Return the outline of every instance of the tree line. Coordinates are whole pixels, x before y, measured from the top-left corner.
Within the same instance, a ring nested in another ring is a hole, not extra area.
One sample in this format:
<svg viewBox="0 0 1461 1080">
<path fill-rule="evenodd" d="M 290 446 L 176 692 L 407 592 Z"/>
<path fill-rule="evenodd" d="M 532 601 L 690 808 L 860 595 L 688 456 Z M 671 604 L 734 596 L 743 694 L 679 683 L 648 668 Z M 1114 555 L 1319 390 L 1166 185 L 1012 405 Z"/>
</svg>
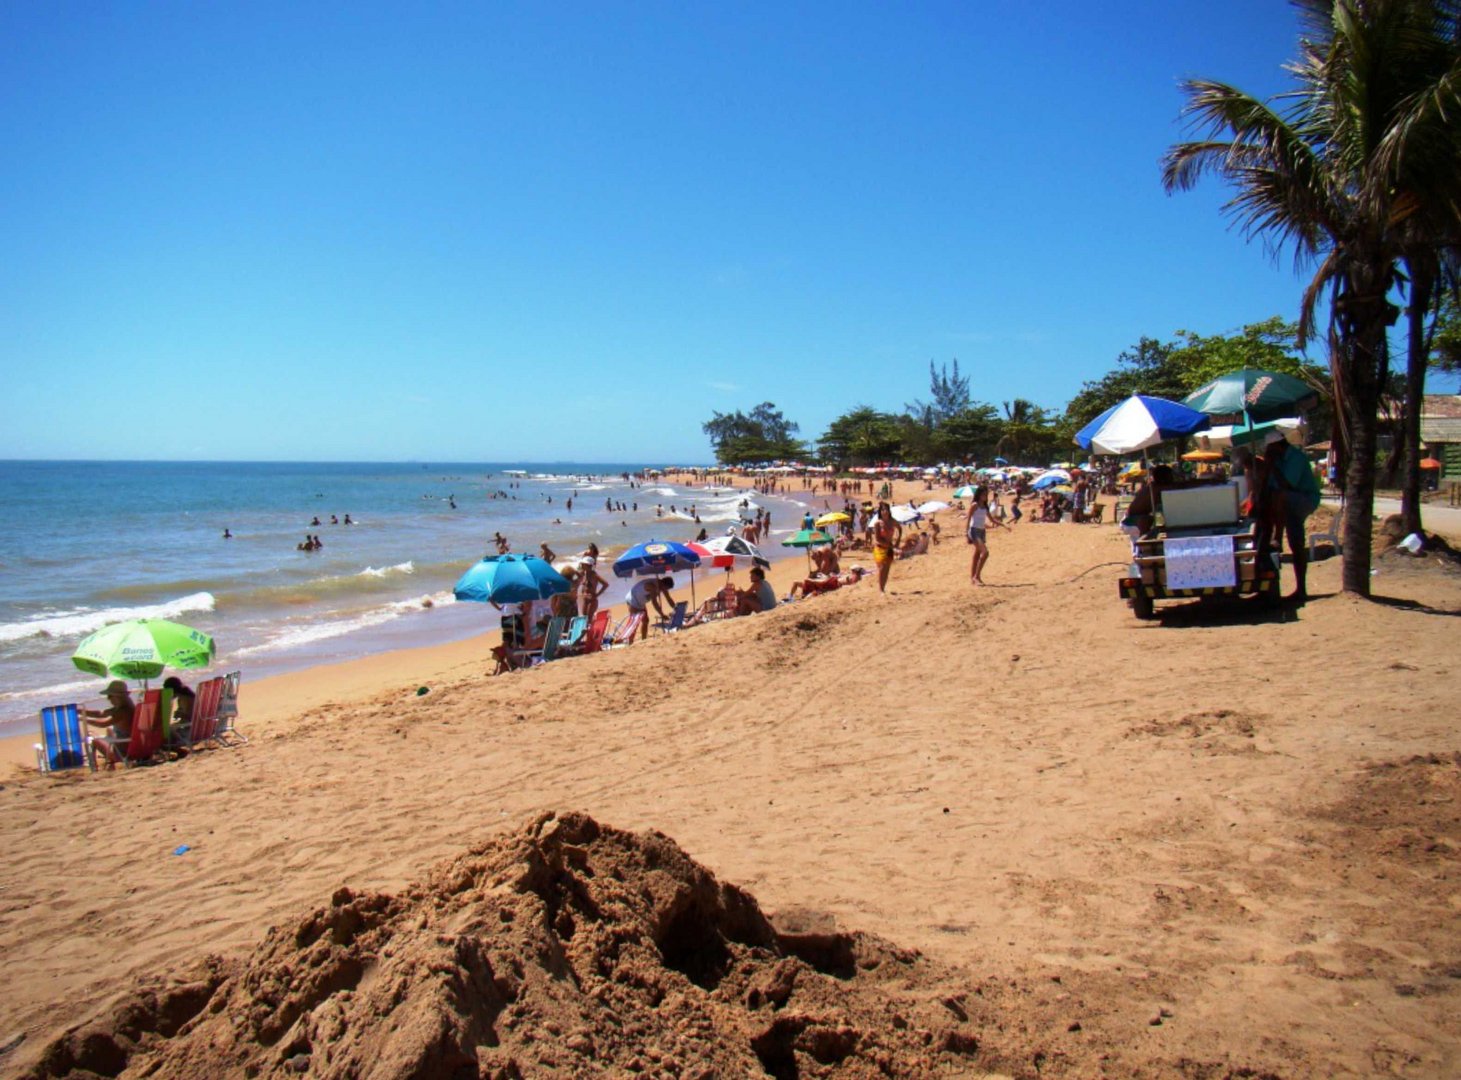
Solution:
<svg viewBox="0 0 1461 1080">
<path fill-rule="evenodd" d="M 887 411 L 861 403 L 834 419 L 812 444 L 796 438 L 800 425 L 785 418 L 772 402 L 764 402 L 749 412 L 717 413 L 702 426 L 721 465 L 753 465 L 778 460 L 816 461 L 841 469 L 891 462 L 909 465 L 988 463 L 998 456 L 1017 464 L 1043 464 L 1077 455 L 1074 433 L 1105 410 L 1137 392 L 1179 400 L 1218 375 L 1246 366 L 1300 376 L 1322 393 L 1328 392 L 1325 369 L 1304 360 L 1295 347 L 1296 326 L 1275 317 L 1245 327 L 1236 334 L 1206 336 L 1180 330 L 1170 342 L 1144 337 L 1116 358 L 1115 366 L 1101 378 L 1085 383 L 1063 410 L 1050 410 L 1021 397 L 995 404 L 975 399 L 969 375 L 961 371 L 958 359 L 940 366 L 929 363 L 929 397 L 905 404 L 900 411 Z M 1316 418 L 1322 435 L 1325 417 Z"/>
</svg>

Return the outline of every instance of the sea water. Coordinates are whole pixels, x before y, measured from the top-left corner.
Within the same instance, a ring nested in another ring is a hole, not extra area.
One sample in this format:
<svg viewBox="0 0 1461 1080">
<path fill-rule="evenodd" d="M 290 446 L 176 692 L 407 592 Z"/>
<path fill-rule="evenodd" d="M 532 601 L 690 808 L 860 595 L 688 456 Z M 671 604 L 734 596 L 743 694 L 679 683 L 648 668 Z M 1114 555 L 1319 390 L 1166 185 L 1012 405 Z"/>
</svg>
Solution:
<svg viewBox="0 0 1461 1080">
<path fill-rule="evenodd" d="M 451 586 L 474 561 L 495 551 L 494 533 L 504 534 L 514 552 L 537 553 L 542 542 L 560 557 L 575 555 L 593 541 L 606 557 L 599 569 L 612 585 L 604 599 L 617 603 L 625 589 L 608 568 L 614 552 L 646 539 L 692 539 L 701 527 L 719 534 L 762 505 L 772 514 L 773 532 L 765 553 L 774 559 L 788 553 L 774 538 L 797 529 L 811 494 L 784 499 L 681 482 L 631 479 L 644 465 L 555 463 L 399 464 L 84 462 L 0 462 L 0 736 L 33 732 L 41 706 L 96 697 L 104 683 L 75 669 L 69 658 L 84 636 L 109 623 L 137 617 L 169 618 L 213 635 L 218 651 L 214 671 L 243 669 L 246 679 L 400 648 L 459 640 L 496 626 L 497 613 L 487 605 L 454 602 Z M 297 550 L 309 533 L 324 542 L 316 552 Z"/>
</svg>

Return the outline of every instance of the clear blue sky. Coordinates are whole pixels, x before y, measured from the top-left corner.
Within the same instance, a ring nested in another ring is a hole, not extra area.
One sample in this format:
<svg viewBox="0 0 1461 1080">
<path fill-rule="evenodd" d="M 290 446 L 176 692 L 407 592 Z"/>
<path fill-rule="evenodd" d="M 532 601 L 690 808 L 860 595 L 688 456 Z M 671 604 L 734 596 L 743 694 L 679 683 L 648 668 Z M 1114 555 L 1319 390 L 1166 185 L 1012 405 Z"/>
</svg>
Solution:
<svg viewBox="0 0 1461 1080">
<path fill-rule="evenodd" d="M 958 359 L 981 401 L 1023 396 L 1055 409 L 1142 336 L 1225 332 L 1274 314 L 1294 318 L 1303 285 L 1286 256 L 1278 265 L 1219 216 L 1220 185 L 1169 198 L 1159 186 L 1158 157 L 1181 136 L 1179 78 L 1207 74 L 1265 95 L 1280 89 L 1297 30 L 1292 10 L 1276 0 L 1200 2 L 580 4 L 104 3 L 90 0 L 0 7 L 0 376 L 0 457 L 376 460 L 709 460 L 702 420 L 771 399 L 813 440 L 835 416 L 862 402 L 893 411 L 928 392 L 928 365 Z"/>
</svg>

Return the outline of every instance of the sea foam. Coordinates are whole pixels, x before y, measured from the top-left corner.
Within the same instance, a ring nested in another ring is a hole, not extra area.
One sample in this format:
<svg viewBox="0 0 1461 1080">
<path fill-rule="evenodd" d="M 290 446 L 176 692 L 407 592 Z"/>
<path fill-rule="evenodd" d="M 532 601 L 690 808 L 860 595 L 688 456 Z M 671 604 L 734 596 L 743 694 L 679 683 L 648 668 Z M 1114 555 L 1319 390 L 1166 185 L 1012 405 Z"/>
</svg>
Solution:
<svg viewBox="0 0 1461 1080">
<path fill-rule="evenodd" d="M 192 612 L 214 611 L 215 597 L 207 591 L 194 593 L 162 604 L 92 610 L 84 610 L 44 614 L 35 618 L 0 625 L 0 642 L 16 641 L 32 637 L 75 637 L 86 634 L 110 624 L 133 619 L 151 618 L 174 619 Z"/>
</svg>

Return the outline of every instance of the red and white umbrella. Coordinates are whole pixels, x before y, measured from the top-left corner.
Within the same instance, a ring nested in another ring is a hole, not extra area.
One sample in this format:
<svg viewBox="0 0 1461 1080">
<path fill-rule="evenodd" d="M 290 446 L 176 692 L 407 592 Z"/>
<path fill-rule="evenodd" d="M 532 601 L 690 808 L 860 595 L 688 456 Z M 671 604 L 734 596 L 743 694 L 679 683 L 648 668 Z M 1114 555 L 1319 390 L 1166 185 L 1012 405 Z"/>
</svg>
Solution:
<svg viewBox="0 0 1461 1080">
<path fill-rule="evenodd" d="M 693 542 L 688 545 L 701 556 L 701 567 L 710 566 L 729 571 L 739 566 L 769 566 L 769 561 L 761 554 L 756 546 L 738 535 L 726 535 L 710 538 L 703 542 Z"/>
</svg>

